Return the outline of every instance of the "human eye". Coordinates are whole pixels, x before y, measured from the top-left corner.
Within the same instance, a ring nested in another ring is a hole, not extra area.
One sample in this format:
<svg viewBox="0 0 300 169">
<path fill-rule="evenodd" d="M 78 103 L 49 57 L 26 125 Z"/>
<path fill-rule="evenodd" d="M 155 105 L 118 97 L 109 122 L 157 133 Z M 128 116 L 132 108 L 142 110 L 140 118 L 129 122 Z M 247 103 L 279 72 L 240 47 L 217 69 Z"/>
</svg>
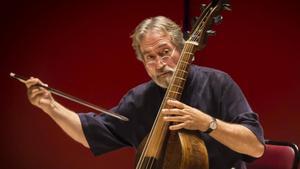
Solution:
<svg viewBox="0 0 300 169">
<path fill-rule="evenodd" d="M 166 48 L 163 50 L 164 55 L 168 55 L 170 53 L 170 49 Z"/>
<path fill-rule="evenodd" d="M 170 54 L 170 49 L 166 48 L 162 50 L 159 52 L 159 55 L 162 57 L 171 55 Z"/>
<path fill-rule="evenodd" d="M 146 62 L 149 62 L 155 60 L 155 56 L 151 55 L 145 55 L 144 57 Z"/>
</svg>

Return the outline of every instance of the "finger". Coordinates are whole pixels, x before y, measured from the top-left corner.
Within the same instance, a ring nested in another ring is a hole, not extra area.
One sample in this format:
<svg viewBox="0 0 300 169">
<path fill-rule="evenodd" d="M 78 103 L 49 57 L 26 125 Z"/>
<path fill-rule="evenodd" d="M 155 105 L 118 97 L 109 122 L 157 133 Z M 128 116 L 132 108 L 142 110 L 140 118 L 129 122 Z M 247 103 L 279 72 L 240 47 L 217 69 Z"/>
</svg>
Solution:
<svg viewBox="0 0 300 169">
<path fill-rule="evenodd" d="M 43 92 L 39 92 L 37 93 L 36 94 L 36 95 L 30 98 L 30 102 L 34 105 L 42 105 L 42 104 L 46 105 L 51 103 L 52 101 L 52 97 L 51 99 L 50 93 L 46 92 L 48 93 Z"/>
<path fill-rule="evenodd" d="M 188 116 L 167 116 L 162 118 L 165 119 L 163 120 L 170 122 L 184 122 L 190 119 L 190 117 Z"/>
<path fill-rule="evenodd" d="M 36 92 L 42 90 L 42 88 L 38 86 L 34 85 L 30 87 L 29 87 L 27 91 L 28 91 L 28 95 L 31 95 Z"/>
<path fill-rule="evenodd" d="M 37 93 L 34 97 L 30 97 L 29 99 L 32 104 L 35 105 L 39 105 L 39 103 L 43 95 L 43 93 Z"/>
<path fill-rule="evenodd" d="M 29 100 L 32 102 L 36 102 L 36 100 L 37 100 L 44 96 L 45 93 L 42 91 L 36 91 L 36 92 L 30 95 L 28 95 Z"/>
<path fill-rule="evenodd" d="M 165 115 L 182 115 L 185 113 L 183 112 L 179 109 L 162 109 L 161 113 Z"/>
<path fill-rule="evenodd" d="M 31 78 L 25 81 L 25 86 L 26 84 L 27 88 L 31 88 L 30 87 L 37 84 L 41 82 L 38 78 L 35 78 L 31 77 Z"/>
<path fill-rule="evenodd" d="M 178 124 L 169 126 L 169 129 L 172 130 L 178 130 L 184 128 L 186 124 L 184 123 L 180 123 Z"/>
<path fill-rule="evenodd" d="M 32 98 L 30 99 L 32 100 L 30 100 L 33 105 L 41 106 L 44 105 L 49 105 L 50 103 L 50 106 L 52 101 L 53 103 L 53 98 L 51 96 L 49 92 L 46 93 L 42 92 L 44 93 L 39 93 Z"/>
<path fill-rule="evenodd" d="M 167 115 L 182 115 L 180 116 L 187 115 L 191 115 L 192 113 L 191 114 L 190 109 L 162 109 L 162 114 Z"/>
<path fill-rule="evenodd" d="M 49 91 L 41 87 L 34 86 L 29 89 L 31 90 L 28 90 L 28 96 L 31 98 L 35 97 L 36 95 L 41 93 L 45 95 L 46 97 L 47 93 L 51 93 Z"/>
<path fill-rule="evenodd" d="M 24 82 L 28 89 L 29 88 L 32 86 L 39 84 L 43 86 L 49 87 L 48 86 L 48 85 L 42 82 L 40 79 L 31 77 L 31 78 Z"/>
<path fill-rule="evenodd" d="M 33 92 L 32 92 L 29 97 L 32 99 L 36 97 L 38 95 L 45 95 L 46 94 L 45 91 L 41 90 L 37 90 Z"/>
<path fill-rule="evenodd" d="M 185 109 L 184 108 L 188 106 L 186 105 L 185 104 L 180 102 L 176 100 L 172 100 L 170 98 L 167 102 L 168 105 L 181 109 Z"/>
</svg>

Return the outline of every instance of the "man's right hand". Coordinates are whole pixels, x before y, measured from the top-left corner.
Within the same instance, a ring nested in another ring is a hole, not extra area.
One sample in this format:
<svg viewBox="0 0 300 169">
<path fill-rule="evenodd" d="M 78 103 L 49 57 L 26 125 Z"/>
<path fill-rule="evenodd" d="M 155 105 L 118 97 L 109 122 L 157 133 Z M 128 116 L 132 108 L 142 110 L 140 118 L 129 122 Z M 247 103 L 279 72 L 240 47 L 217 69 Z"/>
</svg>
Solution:
<svg viewBox="0 0 300 169">
<path fill-rule="evenodd" d="M 37 86 L 37 84 L 39 84 L 47 86 L 47 85 L 43 83 L 37 78 L 35 78 L 31 77 L 31 78 L 25 81 L 26 86 L 28 90 L 28 98 L 31 103 L 33 105 L 38 107 L 48 114 L 69 136 L 86 147 L 89 148 L 89 146 L 86 139 L 84 134 L 79 116 L 73 111 L 70 110 L 66 108 L 54 100 L 54 99 L 49 91 L 42 87 Z"/>
<path fill-rule="evenodd" d="M 37 78 L 32 77 L 26 81 L 25 80 L 25 84 L 27 88 L 27 93 L 30 103 L 36 106 L 41 109 L 47 113 L 49 113 L 55 106 L 54 107 L 54 102 L 55 102 L 50 92 L 44 88 L 37 86 L 37 84 L 39 84 L 47 86 L 47 85 L 43 83 Z"/>
</svg>

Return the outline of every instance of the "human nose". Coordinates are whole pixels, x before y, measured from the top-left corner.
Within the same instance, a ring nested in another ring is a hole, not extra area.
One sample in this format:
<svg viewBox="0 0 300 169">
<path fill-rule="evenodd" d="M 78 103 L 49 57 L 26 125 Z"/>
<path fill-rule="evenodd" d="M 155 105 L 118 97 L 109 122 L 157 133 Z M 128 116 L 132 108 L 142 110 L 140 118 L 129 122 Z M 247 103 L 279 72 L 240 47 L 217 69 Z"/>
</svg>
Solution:
<svg viewBox="0 0 300 169">
<path fill-rule="evenodd" d="M 156 61 L 154 62 L 156 62 L 155 66 L 156 64 L 156 69 L 160 69 L 166 65 L 167 64 L 165 59 L 162 57 L 157 57 Z"/>
</svg>

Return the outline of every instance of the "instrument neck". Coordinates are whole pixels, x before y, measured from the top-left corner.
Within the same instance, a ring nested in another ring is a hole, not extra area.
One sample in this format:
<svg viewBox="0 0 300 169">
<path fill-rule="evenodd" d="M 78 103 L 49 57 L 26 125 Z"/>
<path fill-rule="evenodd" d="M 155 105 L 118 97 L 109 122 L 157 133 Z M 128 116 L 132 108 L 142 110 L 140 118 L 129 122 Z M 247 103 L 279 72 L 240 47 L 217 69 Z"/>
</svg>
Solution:
<svg viewBox="0 0 300 169">
<path fill-rule="evenodd" d="M 169 123 L 164 121 L 163 119 L 163 115 L 161 113 L 162 109 L 168 108 L 172 108 L 166 104 L 167 100 L 171 99 L 174 100 L 180 100 L 181 98 L 184 87 L 188 74 L 188 70 L 190 65 L 193 60 L 194 55 L 195 45 L 191 43 L 185 43 L 184 47 L 181 53 L 180 58 L 177 64 L 176 69 L 172 77 L 172 79 L 169 85 L 163 100 L 157 116 L 154 123 L 150 133 L 147 141 L 145 145 L 145 155 L 153 157 L 157 157 L 160 153 L 166 137 L 168 131 Z M 150 148 L 146 148 L 147 147 L 152 147 Z"/>
</svg>

